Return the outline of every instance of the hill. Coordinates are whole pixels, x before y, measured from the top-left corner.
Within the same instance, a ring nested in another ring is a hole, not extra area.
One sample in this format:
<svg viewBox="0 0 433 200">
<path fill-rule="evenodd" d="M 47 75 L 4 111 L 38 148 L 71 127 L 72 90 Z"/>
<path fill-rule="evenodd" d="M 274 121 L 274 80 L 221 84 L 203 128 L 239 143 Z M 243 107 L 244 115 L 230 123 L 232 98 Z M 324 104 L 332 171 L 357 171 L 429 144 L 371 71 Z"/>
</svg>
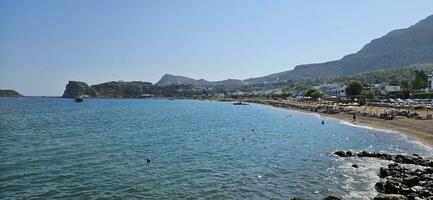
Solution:
<svg viewBox="0 0 433 200">
<path fill-rule="evenodd" d="M 347 75 L 351 75 L 364 72 L 375 71 L 388 68 L 395 68 L 415 64 L 433 63 L 433 15 L 407 28 L 392 31 L 382 37 L 373 40 L 356 53 L 345 56 L 339 60 L 322 63 L 302 65 L 297 66 L 292 70 L 257 78 L 247 79 L 246 82 L 253 84 L 262 83 L 266 81 L 276 81 L 289 80 L 310 79 L 335 77 Z"/>
<path fill-rule="evenodd" d="M 0 90 L 0 97 L 22 97 L 24 96 L 14 90 Z"/>
<path fill-rule="evenodd" d="M 198 80 L 182 76 L 177 76 L 169 74 L 166 74 L 162 76 L 162 78 L 155 84 L 162 87 L 164 86 L 175 85 L 191 85 L 195 86 L 216 85 L 220 85 L 224 86 L 233 85 L 246 85 L 247 83 L 241 80 L 235 79 L 229 79 L 221 81 L 209 81 L 202 79 L 198 79 Z"/>
</svg>

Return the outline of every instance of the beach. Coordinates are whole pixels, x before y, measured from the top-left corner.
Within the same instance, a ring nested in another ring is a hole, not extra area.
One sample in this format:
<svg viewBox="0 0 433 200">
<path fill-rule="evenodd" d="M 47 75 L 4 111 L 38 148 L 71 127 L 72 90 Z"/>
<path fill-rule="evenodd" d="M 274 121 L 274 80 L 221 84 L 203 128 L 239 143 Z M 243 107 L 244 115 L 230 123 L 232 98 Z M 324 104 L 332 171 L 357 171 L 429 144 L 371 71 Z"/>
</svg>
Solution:
<svg viewBox="0 0 433 200">
<path fill-rule="evenodd" d="M 366 126 L 378 129 L 382 129 L 389 130 L 401 133 L 426 145 L 433 146 L 433 120 L 418 120 L 411 118 L 399 118 L 392 120 L 387 120 L 365 116 L 360 115 L 356 115 L 356 121 L 352 123 L 353 119 L 353 114 L 345 112 L 335 113 L 337 114 L 331 114 L 316 112 L 307 109 L 296 107 L 290 106 L 290 103 L 279 101 L 275 101 L 255 100 L 249 102 L 270 105 L 283 108 L 305 112 L 313 112 L 325 117 L 330 117 L 339 119 L 357 126 Z M 375 106 L 362 106 L 358 107 L 352 107 L 353 110 L 360 112 L 364 111 L 368 112 L 371 108 L 372 112 L 382 112 L 384 109 L 391 110 L 390 108 L 379 107 Z M 426 110 L 418 110 L 415 111 L 421 115 L 426 115 Z"/>
</svg>

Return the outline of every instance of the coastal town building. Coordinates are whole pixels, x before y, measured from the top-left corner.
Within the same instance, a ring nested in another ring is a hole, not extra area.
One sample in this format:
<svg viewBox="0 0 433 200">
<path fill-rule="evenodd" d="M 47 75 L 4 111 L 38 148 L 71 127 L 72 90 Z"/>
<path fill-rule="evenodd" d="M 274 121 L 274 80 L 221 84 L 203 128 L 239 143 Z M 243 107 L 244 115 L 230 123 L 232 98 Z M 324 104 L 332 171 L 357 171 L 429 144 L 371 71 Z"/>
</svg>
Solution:
<svg viewBox="0 0 433 200">
<path fill-rule="evenodd" d="M 373 84 L 371 88 L 375 91 L 376 95 L 387 95 L 391 93 L 399 92 L 401 91 L 401 87 L 399 86 L 392 86 L 385 82 L 386 83 L 377 84 Z"/>
<path fill-rule="evenodd" d="M 318 90 L 328 96 L 333 96 L 342 97 L 346 96 L 346 93 L 344 88 L 339 84 L 321 84 L 323 85 L 315 86 L 312 88 Z"/>
</svg>

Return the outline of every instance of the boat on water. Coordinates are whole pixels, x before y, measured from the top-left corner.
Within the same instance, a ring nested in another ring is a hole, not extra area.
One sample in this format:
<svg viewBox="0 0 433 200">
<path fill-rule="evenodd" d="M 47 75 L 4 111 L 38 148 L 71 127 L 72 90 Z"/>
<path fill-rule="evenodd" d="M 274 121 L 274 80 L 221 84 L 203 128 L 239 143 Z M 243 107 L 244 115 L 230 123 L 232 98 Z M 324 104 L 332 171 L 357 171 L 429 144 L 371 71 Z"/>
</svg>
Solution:
<svg viewBox="0 0 433 200">
<path fill-rule="evenodd" d="M 239 102 L 234 102 L 233 105 L 249 105 L 249 104 L 244 102 L 238 101 Z"/>
<path fill-rule="evenodd" d="M 80 96 L 76 96 L 78 97 L 75 97 L 75 102 L 83 102 L 84 98 Z"/>
</svg>

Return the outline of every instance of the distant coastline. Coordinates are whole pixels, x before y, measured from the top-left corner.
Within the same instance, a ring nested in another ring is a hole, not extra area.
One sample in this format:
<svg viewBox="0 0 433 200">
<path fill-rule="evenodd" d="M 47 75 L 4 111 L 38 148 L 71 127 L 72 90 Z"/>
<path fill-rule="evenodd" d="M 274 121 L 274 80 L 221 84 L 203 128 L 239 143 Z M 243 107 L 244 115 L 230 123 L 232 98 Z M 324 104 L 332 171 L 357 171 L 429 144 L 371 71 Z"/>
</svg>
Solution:
<svg viewBox="0 0 433 200">
<path fill-rule="evenodd" d="M 23 95 L 14 90 L 0 90 L 0 97 L 23 97 Z"/>
</svg>

